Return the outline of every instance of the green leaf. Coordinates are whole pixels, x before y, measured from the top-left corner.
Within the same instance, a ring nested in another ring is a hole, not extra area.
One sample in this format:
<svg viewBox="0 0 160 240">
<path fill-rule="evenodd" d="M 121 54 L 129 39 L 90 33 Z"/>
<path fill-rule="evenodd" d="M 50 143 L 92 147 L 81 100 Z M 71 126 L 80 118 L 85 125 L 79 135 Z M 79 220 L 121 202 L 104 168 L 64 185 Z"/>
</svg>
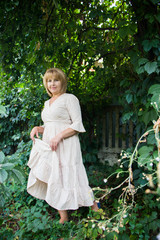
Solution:
<svg viewBox="0 0 160 240">
<path fill-rule="evenodd" d="M 132 102 L 133 95 L 131 94 L 127 94 L 126 97 L 127 102 L 130 103 Z"/>
<path fill-rule="evenodd" d="M 6 115 L 6 108 L 4 106 L 0 105 L 0 114 L 5 115 Z"/>
<path fill-rule="evenodd" d="M 153 94 L 157 93 L 160 94 L 160 84 L 156 84 L 152 85 L 149 89 L 148 94 Z"/>
<path fill-rule="evenodd" d="M 156 71 L 157 67 L 157 62 L 147 62 L 144 66 L 144 68 L 148 74 L 150 74 Z"/>
<path fill-rule="evenodd" d="M 38 226 L 39 229 L 44 230 L 44 229 L 46 225 L 43 223 L 39 223 Z"/>
<path fill-rule="evenodd" d="M 122 122 L 126 122 L 128 120 L 133 116 L 133 112 L 127 112 L 129 113 L 125 113 L 122 117 Z"/>
<path fill-rule="evenodd" d="M 37 218 L 41 218 L 42 216 L 43 215 L 39 212 L 34 212 L 34 216 Z"/>
<path fill-rule="evenodd" d="M 96 239 L 98 235 L 98 231 L 95 227 L 95 229 L 93 229 L 93 231 L 92 235 L 94 238 L 95 239 Z"/>
<path fill-rule="evenodd" d="M 16 182 L 20 182 L 22 185 L 24 182 L 24 177 L 22 173 L 18 170 L 16 169 L 12 169 L 12 176 L 15 180 Z"/>
<path fill-rule="evenodd" d="M 158 156 L 158 150 L 155 150 L 153 153 L 153 157 L 155 160 Z"/>
<path fill-rule="evenodd" d="M 159 108 L 160 106 L 159 107 L 160 103 L 160 94 L 154 94 L 151 99 L 152 106 L 157 110 L 157 107 Z M 155 102 L 157 105 L 156 107 Z"/>
<path fill-rule="evenodd" d="M 80 13 L 80 9 L 76 9 L 75 8 L 74 13 L 79 14 Z"/>
<path fill-rule="evenodd" d="M 5 156 L 3 152 L 1 150 L 0 152 L 0 163 L 4 163 L 3 162 L 5 158 Z"/>
<path fill-rule="evenodd" d="M 115 232 L 109 232 L 108 234 L 107 232 L 106 239 L 109 240 L 118 239 L 118 234 Z"/>
<path fill-rule="evenodd" d="M 149 112 L 149 110 L 143 113 L 142 118 L 142 120 L 145 124 L 147 126 L 149 122 L 156 119 L 157 118 L 157 114 L 155 110 L 153 109 L 151 110 Z"/>
<path fill-rule="evenodd" d="M 136 71 L 139 75 L 140 74 L 144 73 L 145 69 L 144 70 L 144 66 L 139 66 L 141 67 L 136 67 Z"/>
<path fill-rule="evenodd" d="M 17 7 L 19 5 L 19 1 L 14 1 L 14 3 Z"/>
<path fill-rule="evenodd" d="M 153 158 L 152 157 L 148 157 L 148 154 L 144 154 L 139 157 L 138 158 L 138 162 L 139 164 L 144 166 L 146 164 L 151 162 L 149 161 Z"/>
<path fill-rule="evenodd" d="M 0 169 L 0 183 L 2 183 L 7 179 L 8 175 L 8 174 L 4 169 Z"/>
<path fill-rule="evenodd" d="M 156 48 L 159 46 L 159 40 L 158 39 L 154 39 L 150 42 L 152 42 L 152 46 Z"/>
<path fill-rule="evenodd" d="M 157 194 L 160 195 L 160 188 L 158 186 L 157 190 Z"/>
<path fill-rule="evenodd" d="M 152 42 L 148 40 L 144 40 L 142 43 L 143 46 L 145 51 L 148 52 L 152 47 Z"/>
<path fill-rule="evenodd" d="M 3 195 L 0 195 L 0 207 L 3 207 L 5 203 L 5 199 Z"/>
<path fill-rule="evenodd" d="M 101 228 L 99 228 L 98 231 L 101 235 L 103 233 L 103 229 Z"/>
<path fill-rule="evenodd" d="M 142 155 L 147 154 L 148 157 L 150 154 L 153 150 L 153 146 L 142 146 L 138 151 L 139 155 Z"/>
<path fill-rule="evenodd" d="M 139 66 L 142 65 L 143 65 L 148 62 L 148 59 L 144 58 L 140 58 L 138 61 Z"/>
<path fill-rule="evenodd" d="M 156 144 L 156 141 L 154 133 L 150 133 L 148 137 L 147 135 L 147 143 L 148 145 L 152 144 Z M 156 152 L 155 150 L 154 153 Z M 155 159 L 155 156 L 154 157 Z M 157 156 L 156 155 L 156 157 L 157 157 Z"/>
<path fill-rule="evenodd" d="M 4 168 L 6 170 L 10 170 L 14 168 L 15 166 L 15 164 L 11 163 L 4 163 L 6 164 L 2 164 L 2 168 Z"/>
</svg>

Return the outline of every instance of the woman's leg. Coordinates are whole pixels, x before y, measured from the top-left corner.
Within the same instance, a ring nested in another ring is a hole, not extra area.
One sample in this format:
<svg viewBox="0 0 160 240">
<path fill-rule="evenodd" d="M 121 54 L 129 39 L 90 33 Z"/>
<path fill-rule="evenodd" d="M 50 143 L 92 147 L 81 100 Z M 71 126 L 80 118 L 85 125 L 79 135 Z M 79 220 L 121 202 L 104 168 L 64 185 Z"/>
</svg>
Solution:
<svg viewBox="0 0 160 240">
<path fill-rule="evenodd" d="M 63 223 L 62 224 L 66 221 L 68 221 L 68 215 L 67 210 L 58 210 L 59 214 L 60 214 L 60 218 L 59 223 Z"/>
<path fill-rule="evenodd" d="M 92 210 L 96 212 L 100 209 L 99 208 L 96 202 L 94 201 L 93 205 L 91 207 Z"/>
</svg>

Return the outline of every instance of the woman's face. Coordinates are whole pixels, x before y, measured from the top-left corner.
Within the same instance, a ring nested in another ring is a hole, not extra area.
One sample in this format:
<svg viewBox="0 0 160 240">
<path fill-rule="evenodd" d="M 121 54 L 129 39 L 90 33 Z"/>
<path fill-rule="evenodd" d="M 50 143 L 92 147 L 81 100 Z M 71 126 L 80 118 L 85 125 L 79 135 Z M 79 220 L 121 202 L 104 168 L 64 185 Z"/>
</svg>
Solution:
<svg viewBox="0 0 160 240">
<path fill-rule="evenodd" d="M 57 77 L 53 75 L 53 77 L 48 79 L 47 82 L 47 87 L 49 91 L 50 91 L 52 95 L 56 95 L 60 93 L 61 91 L 61 86 L 62 88 L 61 83 L 61 81 L 56 78 Z"/>
</svg>

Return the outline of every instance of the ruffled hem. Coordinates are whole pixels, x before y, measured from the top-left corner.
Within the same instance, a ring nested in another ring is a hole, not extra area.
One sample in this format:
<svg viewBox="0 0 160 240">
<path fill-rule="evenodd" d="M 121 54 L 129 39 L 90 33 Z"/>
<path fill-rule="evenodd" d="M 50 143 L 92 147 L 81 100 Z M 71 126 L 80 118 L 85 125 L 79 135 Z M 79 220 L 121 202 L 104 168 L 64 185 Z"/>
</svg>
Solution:
<svg viewBox="0 0 160 240">
<path fill-rule="evenodd" d="M 82 206 L 89 206 L 93 205 L 94 199 L 92 189 L 88 186 L 88 182 L 83 164 L 82 163 L 76 164 L 78 165 L 73 166 L 73 174 L 69 177 L 73 178 L 74 188 L 72 185 L 71 187 L 67 185 L 67 187 L 63 184 L 62 175 L 64 170 L 60 166 L 59 160 L 55 151 L 52 151 L 49 145 L 40 139 L 36 139 L 31 151 L 30 158 L 28 162 L 28 165 L 31 169 L 28 180 L 27 189 L 28 193 L 37 198 L 45 200 L 51 206 L 56 209 L 61 210 L 77 209 Z"/>
<path fill-rule="evenodd" d="M 86 132 L 86 131 L 82 123 L 83 122 L 76 122 L 78 123 L 75 122 L 69 126 L 71 128 L 76 131 L 81 132 Z"/>
</svg>

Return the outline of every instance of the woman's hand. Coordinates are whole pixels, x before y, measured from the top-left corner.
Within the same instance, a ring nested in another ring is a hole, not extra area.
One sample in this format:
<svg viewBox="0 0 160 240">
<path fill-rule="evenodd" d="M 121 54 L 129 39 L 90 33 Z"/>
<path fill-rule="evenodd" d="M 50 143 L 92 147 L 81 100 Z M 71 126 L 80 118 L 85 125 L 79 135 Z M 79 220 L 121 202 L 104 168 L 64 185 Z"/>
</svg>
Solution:
<svg viewBox="0 0 160 240">
<path fill-rule="evenodd" d="M 59 134 L 57 135 L 53 138 L 50 140 L 50 146 L 52 150 L 52 151 L 56 151 L 58 146 L 58 145 L 63 138 L 62 139 L 62 134 Z"/>
<path fill-rule="evenodd" d="M 39 134 L 38 128 L 40 128 L 36 126 L 36 127 L 33 128 L 30 133 L 30 137 L 35 144 L 35 140 L 34 136 L 36 135 L 37 138 L 39 138 L 38 132 Z"/>
</svg>

